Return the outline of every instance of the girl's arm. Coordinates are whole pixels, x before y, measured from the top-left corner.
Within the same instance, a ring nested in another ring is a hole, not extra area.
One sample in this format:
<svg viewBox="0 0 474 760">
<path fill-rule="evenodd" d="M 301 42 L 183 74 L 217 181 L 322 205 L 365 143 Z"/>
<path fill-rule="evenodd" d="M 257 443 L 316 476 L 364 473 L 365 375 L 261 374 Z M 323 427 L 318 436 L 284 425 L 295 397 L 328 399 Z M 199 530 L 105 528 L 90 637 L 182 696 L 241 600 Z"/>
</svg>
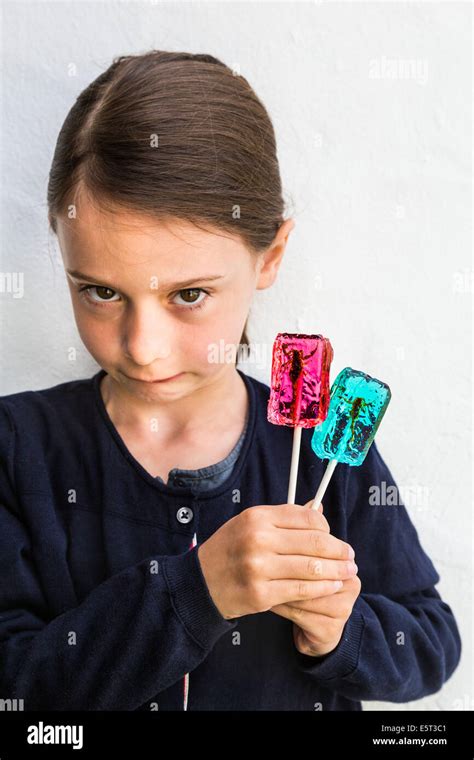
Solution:
<svg viewBox="0 0 474 760">
<path fill-rule="evenodd" d="M 347 536 L 343 537 L 353 546 L 362 586 L 338 646 L 331 652 L 320 658 L 296 652 L 299 666 L 323 685 L 355 700 L 380 700 L 394 702 L 408 702 L 438 691 L 454 671 L 460 659 L 461 641 L 453 613 L 434 587 L 440 577 L 420 544 L 417 533 L 401 500 L 399 490 L 374 443 L 363 465 L 359 467 L 345 466 L 345 476 L 339 480 L 334 493 L 335 499 L 346 512 Z"/>
<path fill-rule="evenodd" d="M 18 518 L 4 505 L 0 505 L 0 691 L 2 698 L 24 699 L 24 710 L 135 710 L 197 667 L 205 658 L 219 637 L 237 624 L 222 617 L 209 596 L 199 563 L 196 547 L 181 555 L 151 557 L 111 577 L 94 589 L 79 606 L 50 619 L 40 580 L 35 573 L 30 544 L 25 530 Z"/>
<path fill-rule="evenodd" d="M 14 488 L 13 431 L 4 409 L 0 405 L 0 694 L 3 699 L 24 699 L 24 710 L 135 710 L 198 666 L 205 658 L 219 638 L 238 623 L 223 618 L 211 598 L 200 566 L 196 547 L 181 555 L 150 557 L 109 578 L 98 586 L 76 607 L 58 615 L 51 612 L 51 599 L 61 598 L 61 577 L 45 577 L 47 570 L 40 576 L 35 565 L 35 551 L 47 554 L 48 546 L 32 546 L 27 526 L 22 519 Z"/>
<path fill-rule="evenodd" d="M 340 642 L 334 651 L 320 659 L 296 652 L 300 668 L 317 678 L 320 684 L 353 700 L 376 700 L 403 703 L 415 700 L 438 691 L 456 668 L 460 655 L 460 638 L 453 615 L 448 605 L 442 601 L 436 589 L 432 588 L 394 600 L 380 594 L 366 594 L 362 592 L 356 601 Z"/>
</svg>

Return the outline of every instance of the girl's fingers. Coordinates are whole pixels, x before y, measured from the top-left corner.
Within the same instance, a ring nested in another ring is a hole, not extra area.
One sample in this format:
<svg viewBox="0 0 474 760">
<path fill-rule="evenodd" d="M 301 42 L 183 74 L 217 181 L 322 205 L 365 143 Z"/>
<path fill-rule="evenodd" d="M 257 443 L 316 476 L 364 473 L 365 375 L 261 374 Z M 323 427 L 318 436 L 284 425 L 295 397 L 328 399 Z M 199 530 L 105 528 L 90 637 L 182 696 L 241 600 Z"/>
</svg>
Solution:
<svg viewBox="0 0 474 760">
<path fill-rule="evenodd" d="M 273 555 L 266 560 L 264 571 L 268 580 L 273 581 L 286 579 L 291 580 L 298 580 L 302 582 L 310 582 L 326 580 L 347 580 L 357 574 L 357 567 L 352 560 L 345 560 L 325 559 L 299 555 Z M 299 598 L 308 598 L 303 595 Z"/>
<path fill-rule="evenodd" d="M 344 610 L 345 617 L 349 617 L 350 612 L 355 602 L 361 591 L 361 582 L 359 576 L 355 576 L 350 579 L 346 580 L 338 593 L 338 599 L 339 605 L 338 613 L 341 613 L 341 605 L 348 607 L 350 611 Z M 330 617 L 334 617 L 334 605 L 330 605 L 330 600 L 323 600 L 319 603 L 319 598 L 316 598 L 312 606 L 316 605 L 316 613 Z M 311 605 L 311 601 L 309 601 L 309 605 Z M 301 603 L 305 602 L 297 602 Z"/>
<path fill-rule="evenodd" d="M 309 508 L 314 509 L 314 499 L 310 499 L 304 506 L 305 508 Z M 317 511 L 322 514 L 323 514 L 323 506 L 322 502 L 321 502 L 315 511 Z"/>
<path fill-rule="evenodd" d="M 328 597 L 336 592 L 340 587 L 335 585 L 336 582 L 327 580 L 319 581 L 274 580 L 268 582 L 270 591 L 270 602 L 272 607 L 285 604 L 290 601 L 292 604 L 294 600 L 307 600 Z"/>
<path fill-rule="evenodd" d="M 305 505 L 280 504 L 282 505 L 270 506 L 268 508 L 272 517 L 273 524 L 277 527 L 292 529 L 323 530 L 330 532 L 329 524 L 323 514 L 317 510 L 310 509 Z"/>
<path fill-rule="evenodd" d="M 313 599 L 291 602 L 292 606 L 307 612 L 328 617 L 340 617 L 342 611 L 345 617 L 349 617 L 351 611 L 356 599 L 360 592 L 361 586 L 360 580 L 357 576 L 344 582 L 342 587 L 334 592 L 338 599 L 330 598 L 328 594 Z M 321 598 L 324 596 L 328 598 Z"/>
<path fill-rule="evenodd" d="M 298 531 L 286 529 L 281 529 L 275 532 L 274 541 L 272 548 L 276 553 L 284 555 L 302 555 L 308 558 L 322 558 L 344 560 L 354 559 L 354 552 L 349 544 L 326 532 L 321 530 L 316 530 Z"/>
<path fill-rule="evenodd" d="M 300 610 L 303 612 L 317 614 L 324 614 L 327 616 L 329 616 L 327 612 L 323 613 L 319 608 L 316 608 L 316 605 L 323 601 L 324 596 L 329 597 L 330 606 L 325 609 L 332 609 L 331 602 L 331 597 L 336 593 L 341 593 L 341 590 L 336 589 L 332 594 L 322 595 L 321 597 L 315 598 L 311 600 L 306 600 L 288 603 L 284 606 L 288 608 L 288 610 L 293 609 Z"/>
</svg>

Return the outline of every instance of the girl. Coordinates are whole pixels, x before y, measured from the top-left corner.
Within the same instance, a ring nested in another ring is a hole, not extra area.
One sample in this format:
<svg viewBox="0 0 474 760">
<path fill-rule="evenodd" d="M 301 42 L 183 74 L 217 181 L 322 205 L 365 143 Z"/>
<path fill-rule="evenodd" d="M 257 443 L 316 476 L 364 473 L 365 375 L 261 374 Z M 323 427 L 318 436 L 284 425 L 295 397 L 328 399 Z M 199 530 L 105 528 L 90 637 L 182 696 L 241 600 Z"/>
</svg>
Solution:
<svg viewBox="0 0 474 760">
<path fill-rule="evenodd" d="M 434 587 L 440 578 L 422 547 L 404 506 L 370 506 L 369 487 L 396 485 L 375 444 L 361 467 L 338 466 L 328 490 L 323 512 L 307 509 L 325 467 L 310 451 L 311 430 L 303 430 L 296 505 L 285 504 L 292 430 L 266 422 L 269 387 L 238 370 L 228 351 L 216 361 L 215 347 L 247 346 L 246 322 L 254 290 L 268 288 L 275 280 L 294 221 L 285 218 L 273 127 L 265 109 L 245 79 L 211 56 L 155 51 L 120 58 L 80 94 L 60 130 L 48 185 L 49 222 L 58 238 L 78 329 L 84 344 L 101 368 L 92 378 L 64 383 L 44 390 L 11 394 L 0 399 L 1 508 L 0 681 L 2 698 L 23 699 L 25 710 L 361 710 L 361 699 L 406 702 L 437 691 L 459 663 L 460 640 L 453 614 Z"/>
</svg>

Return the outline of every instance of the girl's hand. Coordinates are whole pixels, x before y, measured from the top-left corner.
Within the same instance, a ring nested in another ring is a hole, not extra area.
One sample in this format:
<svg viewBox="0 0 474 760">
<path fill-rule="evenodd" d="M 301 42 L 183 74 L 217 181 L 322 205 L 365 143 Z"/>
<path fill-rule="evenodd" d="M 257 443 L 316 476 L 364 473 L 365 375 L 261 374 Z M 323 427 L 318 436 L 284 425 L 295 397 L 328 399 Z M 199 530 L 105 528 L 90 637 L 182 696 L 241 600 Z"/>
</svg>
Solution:
<svg viewBox="0 0 474 760">
<path fill-rule="evenodd" d="M 293 636 L 295 645 L 300 653 L 316 657 L 327 654 L 336 648 L 341 639 L 344 627 L 351 614 L 355 602 L 360 593 L 361 583 L 357 575 L 342 581 L 340 589 L 335 591 L 332 595 L 305 601 L 296 601 L 277 605 L 271 608 L 274 613 L 293 621 Z M 317 511 L 322 514 L 323 508 L 321 503 Z M 312 500 L 304 506 L 311 506 Z"/>
<path fill-rule="evenodd" d="M 357 571 L 350 559 L 351 547 L 330 534 L 330 528 L 323 514 L 300 505 L 283 504 L 279 505 L 259 505 L 246 509 L 226 522 L 198 548 L 198 558 L 211 597 L 223 617 L 228 619 L 269 610 L 289 603 L 313 601 L 334 594 L 336 580 L 348 580 Z"/>
<path fill-rule="evenodd" d="M 360 593 L 361 583 L 357 575 L 342 582 L 342 588 L 331 595 L 323 598 L 287 603 L 274 606 L 270 610 L 293 621 L 293 636 L 295 645 L 300 653 L 317 657 L 328 653 L 335 649 L 341 639 L 344 627 L 351 614 L 355 602 Z"/>
</svg>

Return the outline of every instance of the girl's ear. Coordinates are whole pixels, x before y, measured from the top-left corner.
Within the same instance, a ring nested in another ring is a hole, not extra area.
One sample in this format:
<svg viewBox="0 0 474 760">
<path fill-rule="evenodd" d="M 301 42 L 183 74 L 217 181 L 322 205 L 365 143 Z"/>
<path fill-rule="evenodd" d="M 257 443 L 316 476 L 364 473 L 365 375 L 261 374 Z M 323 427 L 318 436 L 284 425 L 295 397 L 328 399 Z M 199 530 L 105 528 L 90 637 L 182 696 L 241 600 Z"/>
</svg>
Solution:
<svg viewBox="0 0 474 760">
<path fill-rule="evenodd" d="M 294 229 L 294 228 L 296 224 L 295 220 L 293 218 L 289 218 L 282 223 L 279 228 L 277 235 L 280 234 L 281 230 L 284 229 L 285 240 L 287 243 L 290 232 Z"/>
<path fill-rule="evenodd" d="M 285 250 L 289 235 L 295 225 L 295 221 L 291 218 L 284 221 L 280 226 L 270 246 L 261 254 L 261 258 L 259 264 L 259 273 L 256 286 L 256 289 L 265 289 L 271 286 L 275 281 Z"/>
</svg>

